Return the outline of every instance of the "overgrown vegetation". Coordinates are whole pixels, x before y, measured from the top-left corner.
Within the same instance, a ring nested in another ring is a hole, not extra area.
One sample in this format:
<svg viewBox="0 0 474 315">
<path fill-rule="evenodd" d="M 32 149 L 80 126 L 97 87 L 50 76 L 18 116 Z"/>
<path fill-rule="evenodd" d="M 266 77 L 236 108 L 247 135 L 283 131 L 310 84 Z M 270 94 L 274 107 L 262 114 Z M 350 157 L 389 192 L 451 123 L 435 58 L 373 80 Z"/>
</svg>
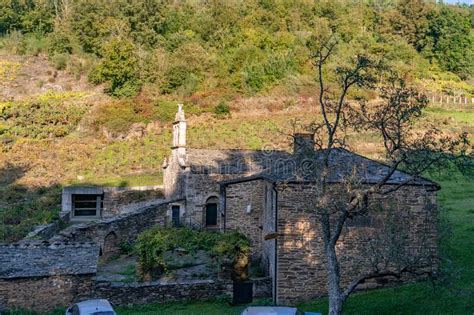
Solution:
<svg viewBox="0 0 474 315">
<path fill-rule="evenodd" d="M 189 228 L 168 228 L 156 227 L 156 228 L 143 232 L 138 238 L 135 246 L 139 259 L 140 266 L 142 273 L 149 273 L 155 276 L 169 269 L 163 256 L 165 252 L 178 249 L 190 253 L 194 253 L 200 250 L 207 251 L 210 255 L 219 259 L 227 258 L 231 260 L 242 254 L 248 254 L 250 247 L 249 240 L 243 235 L 237 232 L 230 232 L 222 234 L 218 232 L 214 232 L 203 230 L 193 230 Z"/>
<path fill-rule="evenodd" d="M 46 100 L 42 101 L 41 100 L 29 102 L 12 102 L 0 103 L 0 122 L 3 122 L 3 127 L 0 131 L 0 134 L 4 134 L 17 137 L 21 137 L 41 139 L 52 137 L 63 137 L 73 131 L 86 111 L 89 106 L 82 104 L 65 104 Z"/>
<path fill-rule="evenodd" d="M 112 96 L 123 97 L 135 95 L 143 88 L 166 95 L 170 94 L 184 97 L 194 95 L 197 99 L 208 96 L 240 93 L 247 94 L 263 93 L 280 86 L 288 93 L 298 93 L 314 85 L 310 59 L 311 37 L 329 29 L 338 36 L 343 44 L 335 59 L 341 60 L 348 55 L 362 50 L 382 55 L 390 61 L 392 66 L 416 79 L 437 80 L 439 74 L 451 72 L 455 78 L 472 79 L 474 69 L 472 23 L 474 6 L 449 5 L 420 0 L 376 1 L 363 2 L 359 1 L 261 1 L 199 2 L 191 1 L 171 2 L 134 0 L 98 1 L 81 0 L 77 1 L 2 0 L 0 7 L 0 34 L 5 36 L 0 46 L 19 54 L 35 54 L 46 51 L 59 70 L 67 66 L 69 54 L 85 56 L 91 60 L 98 60 L 89 76 L 93 83 L 107 83 L 107 90 Z"/>
<path fill-rule="evenodd" d="M 12 185 L 10 186 L 0 186 L 0 241 L 16 241 L 19 237 L 24 236 L 37 225 L 50 223 L 52 220 L 57 219 L 60 209 L 61 186 L 41 187 L 32 189 L 19 185 Z"/>
</svg>

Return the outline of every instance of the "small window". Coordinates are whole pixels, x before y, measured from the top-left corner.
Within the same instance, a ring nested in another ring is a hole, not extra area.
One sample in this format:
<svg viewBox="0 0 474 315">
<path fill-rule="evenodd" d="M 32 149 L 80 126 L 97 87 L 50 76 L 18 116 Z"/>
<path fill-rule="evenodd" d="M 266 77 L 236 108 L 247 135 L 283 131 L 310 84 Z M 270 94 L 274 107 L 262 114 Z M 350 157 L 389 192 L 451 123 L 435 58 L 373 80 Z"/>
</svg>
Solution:
<svg viewBox="0 0 474 315">
<path fill-rule="evenodd" d="M 78 217 L 95 217 L 99 216 L 103 205 L 102 195 L 84 194 L 78 195 L 72 195 L 73 209 L 73 216 Z"/>
<path fill-rule="evenodd" d="M 180 206 L 176 205 L 173 205 L 172 208 L 172 224 L 174 227 L 178 227 L 180 224 Z"/>
<path fill-rule="evenodd" d="M 218 200 L 216 197 L 209 198 L 206 204 L 206 226 L 216 226 L 217 224 L 217 206 Z"/>
</svg>

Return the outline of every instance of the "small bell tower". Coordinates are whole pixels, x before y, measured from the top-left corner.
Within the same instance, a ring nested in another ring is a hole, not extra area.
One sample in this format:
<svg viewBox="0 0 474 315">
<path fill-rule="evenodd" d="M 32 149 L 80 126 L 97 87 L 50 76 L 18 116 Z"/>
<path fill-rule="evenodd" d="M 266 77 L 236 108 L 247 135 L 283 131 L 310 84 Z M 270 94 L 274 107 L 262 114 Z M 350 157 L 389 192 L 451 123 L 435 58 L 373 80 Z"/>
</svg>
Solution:
<svg viewBox="0 0 474 315">
<path fill-rule="evenodd" d="M 173 124 L 173 142 L 171 147 L 172 151 L 173 159 L 183 162 L 179 160 L 184 160 L 186 155 L 186 128 L 187 128 L 185 116 L 183 109 L 183 104 L 178 104 L 178 111 L 175 116 L 175 120 Z"/>
</svg>

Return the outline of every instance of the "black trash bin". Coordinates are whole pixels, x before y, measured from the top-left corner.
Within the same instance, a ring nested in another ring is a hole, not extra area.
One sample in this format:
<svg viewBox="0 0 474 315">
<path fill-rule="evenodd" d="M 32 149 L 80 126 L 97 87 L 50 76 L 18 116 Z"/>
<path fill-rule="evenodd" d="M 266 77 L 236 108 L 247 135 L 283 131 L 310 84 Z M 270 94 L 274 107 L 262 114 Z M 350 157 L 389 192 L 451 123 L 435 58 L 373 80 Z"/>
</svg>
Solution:
<svg viewBox="0 0 474 315">
<path fill-rule="evenodd" d="M 234 280 L 233 285 L 233 303 L 234 305 L 239 304 L 247 304 L 252 302 L 253 298 L 253 283 L 249 281 L 243 282 L 235 282 Z"/>
</svg>

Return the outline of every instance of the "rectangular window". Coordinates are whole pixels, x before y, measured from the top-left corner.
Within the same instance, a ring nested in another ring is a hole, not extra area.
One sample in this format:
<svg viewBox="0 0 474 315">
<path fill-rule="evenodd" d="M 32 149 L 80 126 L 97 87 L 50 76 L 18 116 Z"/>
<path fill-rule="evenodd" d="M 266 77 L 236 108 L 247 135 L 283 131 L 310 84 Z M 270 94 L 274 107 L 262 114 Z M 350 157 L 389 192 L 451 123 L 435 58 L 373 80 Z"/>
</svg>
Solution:
<svg viewBox="0 0 474 315">
<path fill-rule="evenodd" d="M 96 217 L 100 216 L 100 212 L 102 208 L 103 204 L 102 195 L 88 194 L 72 194 L 73 210 L 73 216 L 78 217 Z"/>
</svg>

